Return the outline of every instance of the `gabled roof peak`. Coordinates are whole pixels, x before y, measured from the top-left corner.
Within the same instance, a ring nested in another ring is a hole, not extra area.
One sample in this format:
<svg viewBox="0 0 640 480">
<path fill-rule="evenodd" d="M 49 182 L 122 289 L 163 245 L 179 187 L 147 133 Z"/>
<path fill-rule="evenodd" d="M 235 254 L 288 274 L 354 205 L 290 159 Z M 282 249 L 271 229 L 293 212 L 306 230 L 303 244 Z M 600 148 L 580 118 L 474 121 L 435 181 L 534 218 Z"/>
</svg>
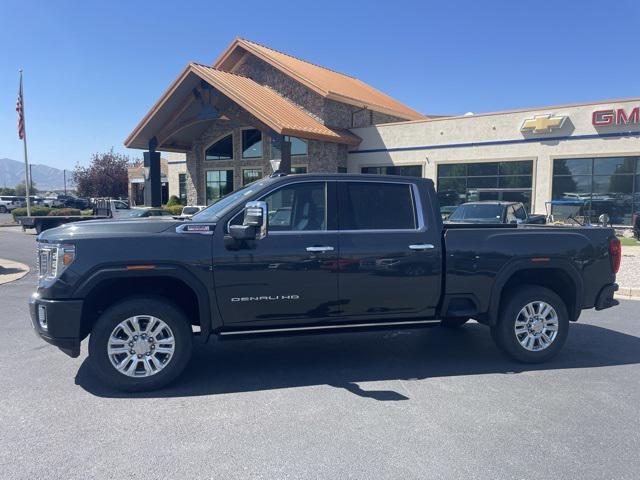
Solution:
<svg viewBox="0 0 640 480">
<path fill-rule="evenodd" d="M 298 58 L 252 41 L 241 38 L 236 38 L 214 64 L 213 68 L 225 71 L 232 71 L 239 63 L 242 57 L 241 53 L 246 52 L 261 60 L 325 98 L 362 108 L 386 114 L 405 120 L 423 120 L 425 116 L 364 82 L 356 78 Z"/>
</svg>

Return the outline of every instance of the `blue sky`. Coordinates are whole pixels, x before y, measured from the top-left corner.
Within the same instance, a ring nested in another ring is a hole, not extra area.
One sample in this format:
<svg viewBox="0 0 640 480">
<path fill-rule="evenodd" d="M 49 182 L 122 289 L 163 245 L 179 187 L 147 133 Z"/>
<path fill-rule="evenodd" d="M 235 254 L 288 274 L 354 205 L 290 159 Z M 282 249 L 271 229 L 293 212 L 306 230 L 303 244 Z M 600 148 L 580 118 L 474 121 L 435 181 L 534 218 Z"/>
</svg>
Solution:
<svg viewBox="0 0 640 480">
<path fill-rule="evenodd" d="M 640 96 L 640 62 L 638 58 L 638 33 L 640 29 L 640 2 L 632 0 L 605 1 L 392 1 L 253 2 L 179 1 L 55 1 L 3 0 L 0 6 L 0 156 L 22 160 L 22 147 L 16 133 L 15 104 L 20 66 L 25 69 L 25 98 L 30 161 L 68 169 L 79 163 L 87 163 L 92 153 L 113 148 L 136 157 L 141 153 L 123 148 L 123 140 L 188 61 L 212 63 L 234 37 L 241 36 L 362 79 L 426 114 L 456 114 Z"/>
</svg>

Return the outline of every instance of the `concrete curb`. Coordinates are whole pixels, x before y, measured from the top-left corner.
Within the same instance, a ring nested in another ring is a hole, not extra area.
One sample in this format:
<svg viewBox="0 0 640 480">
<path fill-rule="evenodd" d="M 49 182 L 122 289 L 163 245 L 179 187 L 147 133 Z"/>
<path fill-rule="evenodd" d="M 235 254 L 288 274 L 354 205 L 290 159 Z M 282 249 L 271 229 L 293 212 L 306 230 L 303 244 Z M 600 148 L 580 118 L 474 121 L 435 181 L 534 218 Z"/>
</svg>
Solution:
<svg viewBox="0 0 640 480">
<path fill-rule="evenodd" d="M 0 280 L 0 285 L 12 282 L 22 278 L 30 271 L 30 267 L 22 263 L 10 260 L 0 258 Z"/>
<path fill-rule="evenodd" d="M 638 298 L 640 298 L 640 288 L 624 287 L 621 286 L 616 293 L 616 295 L 627 297 Z"/>
</svg>

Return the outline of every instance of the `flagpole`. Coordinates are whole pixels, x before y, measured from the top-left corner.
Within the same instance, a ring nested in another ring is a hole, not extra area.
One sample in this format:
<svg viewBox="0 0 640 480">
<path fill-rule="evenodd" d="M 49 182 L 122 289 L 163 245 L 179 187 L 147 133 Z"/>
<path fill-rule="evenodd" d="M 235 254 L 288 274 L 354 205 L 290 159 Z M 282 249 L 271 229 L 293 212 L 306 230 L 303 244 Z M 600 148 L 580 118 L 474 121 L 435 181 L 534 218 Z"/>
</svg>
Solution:
<svg viewBox="0 0 640 480">
<path fill-rule="evenodd" d="M 22 105 L 23 129 L 24 133 L 23 134 L 24 158 L 25 164 L 25 190 L 26 196 L 27 216 L 31 216 L 30 186 L 29 165 L 28 160 L 27 145 L 26 124 L 24 104 L 23 83 L 23 70 L 21 69 L 19 70 L 20 76 L 20 94 Z"/>
</svg>

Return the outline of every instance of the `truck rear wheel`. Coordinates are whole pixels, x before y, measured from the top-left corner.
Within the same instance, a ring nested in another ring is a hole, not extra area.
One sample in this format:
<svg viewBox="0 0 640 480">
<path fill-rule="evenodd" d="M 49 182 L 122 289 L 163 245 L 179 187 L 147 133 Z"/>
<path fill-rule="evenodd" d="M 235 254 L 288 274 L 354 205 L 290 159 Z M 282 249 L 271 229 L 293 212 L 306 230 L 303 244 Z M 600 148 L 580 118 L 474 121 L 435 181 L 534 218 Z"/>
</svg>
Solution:
<svg viewBox="0 0 640 480">
<path fill-rule="evenodd" d="M 513 359 L 526 363 L 540 363 L 548 360 L 558 353 L 566 340 L 568 334 L 569 322 L 566 306 L 560 297 L 549 289 L 533 285 L 523 285 L 506 294 L 497 323 L 491 329 L 492 336 L 497 345 Z"/>
<path fill-rule="evenodd" d="M 188 319 L 178 307 L 158 297 L 145 296 L 129 298 L 110 307 L 98 319 L 91 334 L 89 342 L 89 359 L 98 377 L 110 387 L 125 391 L 146 391 L 161 388 L 177 378 L 186 366 L 191 356 L 192 348 L 192 333 Z"/>
</svg>

